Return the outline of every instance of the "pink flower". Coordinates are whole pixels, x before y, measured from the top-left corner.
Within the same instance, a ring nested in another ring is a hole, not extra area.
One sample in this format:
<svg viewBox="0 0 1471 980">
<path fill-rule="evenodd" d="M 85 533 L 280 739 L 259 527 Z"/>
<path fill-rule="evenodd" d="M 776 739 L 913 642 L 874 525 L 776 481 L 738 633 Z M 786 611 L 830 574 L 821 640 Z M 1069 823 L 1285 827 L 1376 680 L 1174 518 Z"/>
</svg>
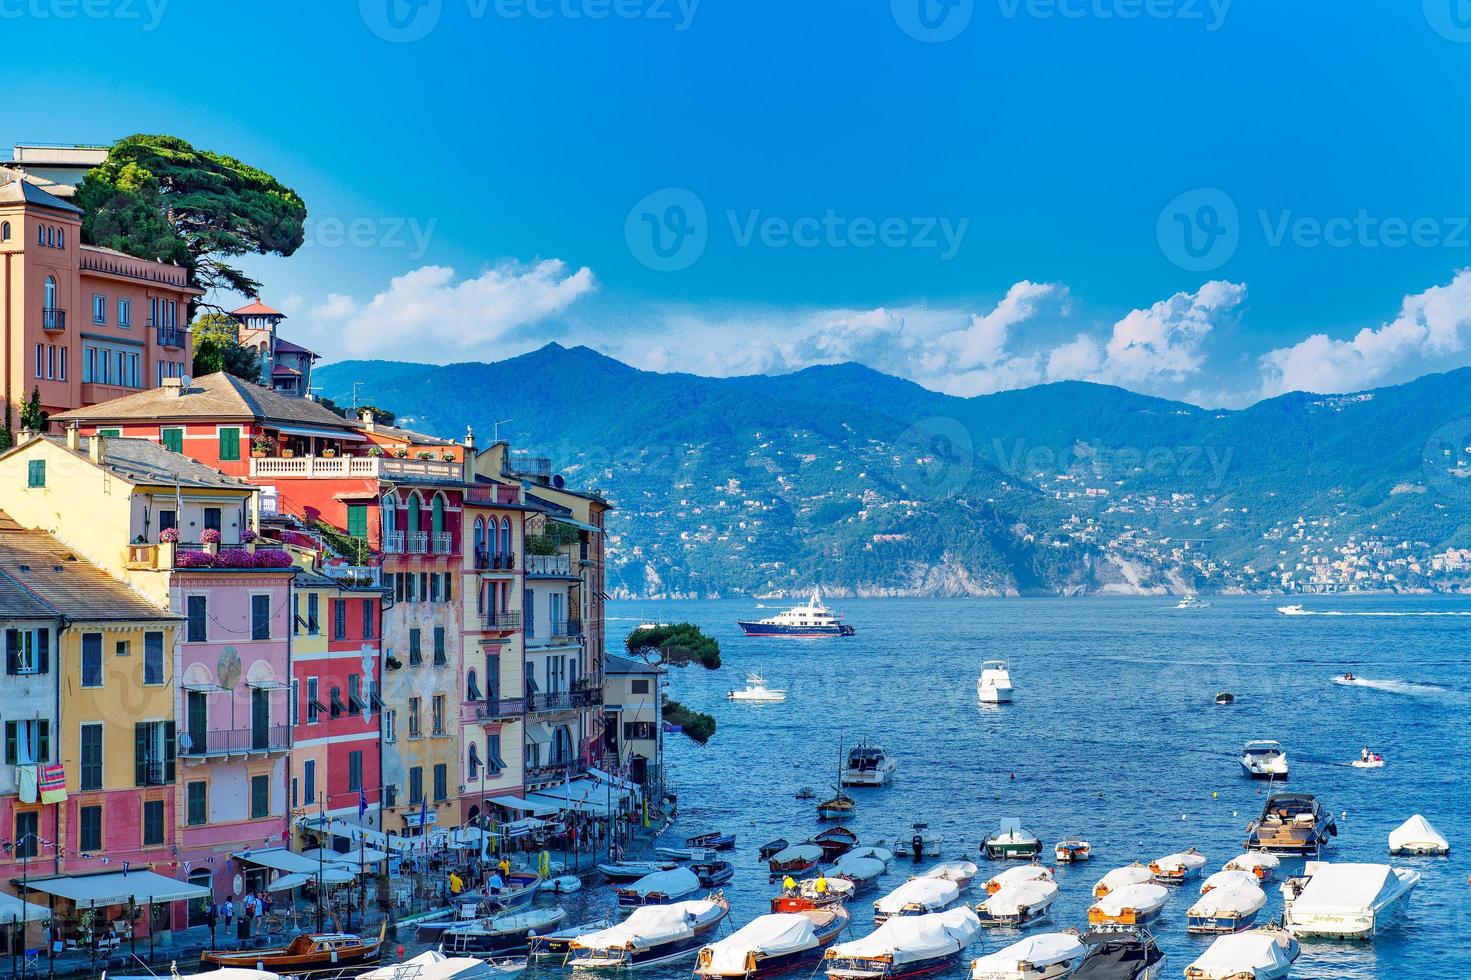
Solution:
<svg viewBox="0 0 1471 980">
<path fill-rule="evenodd" d="M 221 533 L 218 529 L 208 528 L 201 533 L 201 542 L 208 544 L 218 544 L 221 540 Z"/>
</svg>

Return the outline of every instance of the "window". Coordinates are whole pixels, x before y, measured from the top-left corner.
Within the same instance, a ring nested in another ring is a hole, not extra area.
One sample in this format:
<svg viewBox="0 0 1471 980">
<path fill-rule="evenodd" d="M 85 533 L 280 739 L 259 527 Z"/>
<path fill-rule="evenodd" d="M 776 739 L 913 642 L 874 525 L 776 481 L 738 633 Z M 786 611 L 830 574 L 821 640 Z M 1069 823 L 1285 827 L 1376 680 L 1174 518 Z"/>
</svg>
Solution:
<svg viewBox="0 0 1471 980">
<path fill-rule="evenodd" d="M 347 600 L 338 598 L 333 600 L 333 640 L 345 640 L 347 636 Z"/>
<path fill-rule="evenodd" d="M 80 754 L 79 789 L 84 792 L 102 789 L 103 782 L 103 765 L 104 727 L 103 723 L 87 723 L 80 727 Z"/>
<path fill-rule="evenodd" d="M 445 696 L 441 694 L 433 696 L 432 705 L 432 735 L 441 736 L 445 734 Z"/>
<path fill-rule="evenodd" d="M 169 529 L 177 529 L 177 512 L 172 509 L 162 509 L 158 511 L 158 522 L 160 532 Z"/>
<path fill-rule="evenodd" d="M 115 657 L 126 658 L 131 657 L 131 644 L 129 640 L 117 640 L 115 643 Z"/>
<path fill-rule="evenodd" d="M 186 820 L 189 826 L 200 826 L 207 822 L 207 801 L 208 785 L 206 781 L 194 781 L 187 784 Z"/>
<path fill-rule="evenodd" d="M 207 642 L 207 603 L 206 596 L 200 595 L 192 595 L 187 597 L 186 604 L 186 638 L 188 642 Z"/>
<path fill-rule="evenodd" d="M 37 344 L 35 350 L 35 359 L 34 366 L 35 376 L 38 380 L 44 378 L 45 368 L 45 344 Z"/>
<path fill-rule="evenodd" d="M 79 807 L 79 830 L 78 847 L 83 852 L 91 852 L 100 851 L 102 847 L 102 807 L 97 805 Z"/>
<path fill-rule="evenodd" d="M 106 295 L 94 294 L 92 298 L 92 323 L 100 325 L 105 324 L 108 305 Z"/>
<path fill-rule="evenodd" d="M 349 536 L 356 538 L 363 539 L 367 538 L 367 515 L 368 507 L 364 504 L 349 504 L 347 510 L 347 525 L 346 529 Z"/>
<path fill-rule="evenodd" d="M 240 457 L 240 427 L 221 427 L 218 431 L 219 454 L 218 458 L 222 461 L 238 461 Z"/>
<path fill-rule="evenodd" d="M 158 685 L 164 683 L 164 635 L 162 631 L 147 631 L 144 637 L 144 674 L 143 681 L 145 685 Z"/>
<path fill-rule="evenodd" d="M 383 740 L 388 743 L 392 743 L 396 742 L 396 710 L 386 710 L 383 715 Z"/>
<path fill-rule="evenodd" d="M 222 531 L 222 518 L 221 509 L 217 507 L 207 507 L 203 509 L 204 527 L 207 530 Z"/>
<path fill-rule="evenodd" d="M 433 648 L 434 664 L 438 666 L 442 666 L 447 664 L 447 653 L 445 639 L 445 628 L 436 626 L 433 632 Z"/>
<path fill-rule="evenodd" d="M 346 708 L 341 696 L 341 688 L 334 685 L 331 689 L 329 702 L 330 712 L 330 716 L 335 719 L 345 712 Z"/>
<path fill-rule="evenodd" d="M 316 760 L 306 760 L 303 765 L 303 784 L 304 800 L 309 804 L 316 803 Z"/>
<path fill-rule="evenodd" d="M 251 595 L 251 640 L 270 640 L 270 596 L 262 594 Z"/>
<path fill-rule="evenodd" d="M 428 601 L 433 602 L 441 602 L 440 573 L 429 573 L 429 578 Z"/>
<path fill-rule="evenodd" d="M 143 813 L 143 846 L 158 846 L 165 843 L 165 805 L 163 800 L 153 800 L 144 802 Z"/>
<path fill-rule="evenodd" d="M 251 777 L 251 819 L 258 819 L 270 816 L 270 775 L 257 775 Z"/>
<path fill-rule="evenodd" d="M 348 714 L 353 715 L 359 715 L 365 706 L 362 699 L 361 686 L 361 674 L 349 674 L 347 679 L 348 685 Z"/>
<path fill-rule="evenodd" d="M 290 712 L 291 724 L 294 726 L 301 723 L 300 716 L 300 681 L 294 678 L 291 683 L 290 694 Z"/>
<path fill-rule="evenodd" d="M 499 733 L 487 734 L 487 757 L 484 762 L 487 769 L 492 775 L 497 775 L 506 768 L 506 764 L 501 754 L 501 737 Z"/>
<path fill-rule="evenodd" d="M 97 688 L 103 686 L 102 645 L 102 633 L 84 633 L 82 637 L 81 652 L 81 687 L 86 688 Z"/>
<path fill-rule="evenodd" d="M 418 628 L 411 628 L 409 632 L 409 661 L 410 665 L 421 665 L 423 661 L 421 643 L 421 630 Z"/>
<path fill-rule="evenodd" d="M 409 699 L 408 706 L 409 713 L 408 722 L 408 736 L 411 738 L 419 738 L 421 735 L 420 716 L 421 698 L 417 697 L 413 697 Z"/>
<path fill-rule="evenodd" d="M 623 736 L 625 740 L 641 739 L 650 740 L 655 738 L 655 727 L 653 722 L 649 721 L 625 722 L 623 726 Z"/>
<path fill-rule="evenodd" d="M 310 635 L 316 635 L 320 633 L 319 609 L 320 597 L 319 593 L 311 592 L 307 594 L 307 630 Z"/>
<path fill-rule="evenodd" d="M 397 804 L 398 786 L 391 784 L 384 787 L 383 791 L 384 797 L 384 806 L 391 808 Z"/>
<path fill-rule="evenodd" d="M 135 786 L 166 785 L 175 779 L 175 721 L 135 723 Z"/>
<path fill-rule="evenodd" d="M 366 640 L 372 639 L 374 635 L 374 605 L 373 600 L 365 599 L 361 601 L 363 638 Z"/>
<path fill-rule="evenodd" d="M 49 673 L 50 628 L 45 627 L 27 629 L 13 628 L 5 630 L 6 673 L 10 675 L 24 675 Z"/>
<path fill-rule="evenodd" d="M 131 326 L 131 300 L 120 297 L 117 302 L 117 324 L 120 328 L 129 329 Z"/>
<path fill-rule="evenodd" d="M 46 460 L 31 460 L 28 464 L 28 487 L 33 488 L 44 488 L 46 485 Z"/>
<path fill-rule="evenodd" d="M 650 682 L 646 679 L 636 679 L 630 681 L 630 693 L 635 695 L 642 694 L 646 695 L 650 693 Z"/>
<path fill-rule="evenodd" d="M 472 783 L 476 781 L 480 778 L 480 770 L 481 764 L 477 745 L 472 742 L 468 747 L 467 770 L 467 781 Z"/>
<path fill-rule="evenodd" d="M 58 348 L 58 380 L 65 381 L 67 376 L 67 357 L 68 349 L 64 346 Z"/>
<path fill-rule="evenodd" d="M 5 764 L 10 765 L 27 765 L 48 761 L 50 757 L 50 736 L 49 721 L 42 719 L 5 722 Z"/>
<path fill-rule="evenodd" d="M 309 724 L 317 724 L 319 713 L 324 710 L 319 698 L 319 679 L 311 676 L 307 681 L 307 719 Z"/>
<path fill-rule="evenodd" d="M 163 447 L 173 452 L 183 454 L 184 429 L 180 427 L 166 427 L 161 429 L 161 442 Z"/>
<path fill-rule="evenodd" d="M 348 758 L 349 765 L 348 778 L 348 791 L 353 792 L 359 792 L 363 787 L 362 777 L 363 773 L 363 752 L 359 750 L 350 752 Z"/>
<path fill-rule="evenodd" d="M 473 702 L 481 700 L 481 694 L 478 682 L 478 676 L 475 668 L 470 668 L 467 674 L 467 700 Z"/>
<path fill-rule="evenodd" d="M 15 845 L 11 855 L 15 858 L 36 858 L 39 854 L 39 811 L 22 811 L 15 814 Z"/>
<path fill-rule="evenodd" d="M 422 767 L 410 767 L 409 774 L 409 805 L 419 805 L 423 800 Z"/>
<path fill-rule="evenodd" d="M 436 803 L 448 799 L 447 784 L 447 764 L 441 763 L 435 765 L 433 770 L 434 788 L 434 799 Z"/>
<path fill-rule="evenodd" d="M 7 242 L 11 240 L 12 234 L 11 223 L 7 221 L 5 222 L 0 222 L 0 242 Z"/>
<path fill-rule="evenodd" d="M 47 276 L 44 285 L 44 302 L 46 310 L 57 310 L 57 300 L 58 293 L 57 280 L 52 276 Z"/>
</svg>

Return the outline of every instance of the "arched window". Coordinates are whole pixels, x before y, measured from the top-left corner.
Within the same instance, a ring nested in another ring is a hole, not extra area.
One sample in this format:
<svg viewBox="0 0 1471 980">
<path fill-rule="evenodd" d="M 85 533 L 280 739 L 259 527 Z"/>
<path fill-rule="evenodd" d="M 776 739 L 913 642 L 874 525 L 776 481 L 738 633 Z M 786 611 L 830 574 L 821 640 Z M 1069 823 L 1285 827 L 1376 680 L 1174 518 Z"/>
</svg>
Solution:
<svg viewBox="0 0 1471 980">
<path fill-rule="evenodd" d="M 437 494 L 432 498 L 431 515 L 431 528 L 437 542 L 445 527 L 445 502 L 443 494 Z"/>
<path fill-rule="evenodd" d="M 57 245 L 60 249 L 65 247 L 65 233 L 64 229 L 58 229 L 57 236 Z"/>
<path fill-rule="evenodd" d="M 421 523 L 421 498 L 416 490 L 410 494 L 407 502 L 405 531 L 411 537 L 419 534 Z"/>
<path fill-rule="evenodd" d="M 481 700 L 481 695 L 478 683 L 478 676 L 476 671 L 472 666 L 467 673 L 467 699 L 473 702 Z"/>
<path fill-rule="evenodd" d="M 555 752 L 553 764 L 572 762 L 571 735 L 566 725 L 555 727 Z"/>
<path fill-rule="evenodd" d="M 55 243 L 55 228 L 47 226 L 47 245 L 54 247 Z"/>
<path fill-rule="evenodd" d="M 0 224 L 0 242 L 8 242 L 11 238 L 11 223 L 7 221 Z"/>
<path fill-rule="evenodd" d="M 398 523 L 397 516 L 398 501 L 396 495 L 391 492 L 383 497 L 381 508 L 381 519 L 382 529 L 385 534 L 395 531 Z"/>
<path fill-rule="evenodd" d="M 512 552 L 511 541 L 511 527 L 509 518 L 504 517 L 501 519 L 500 532 L 500 546 L 498 550 L 501 554 L 509 556 Z"/>
<path fill-rule="evenodd" d="M 48 310 L 53 310 L 57 309 L 58 296 L 57 293 L 57 284 L 54 276 L 47 276 L 44 286 L 44 308 Z"/>
<path fill-rule="evenodd" d="M 473 540 L 476 558 L 479 560 L 489 552 L 486 545 L 485 523 L 483 517 L 477 516 L 474 523 L 474 536 Z"/>
<path fill-rule="evenodd" d="M 468 753 L 468 781 L 472 782 L 480 779 L 480 770 L 481 762 L 477 745 L 473 742 L 469 744 Z"/>
</svg>

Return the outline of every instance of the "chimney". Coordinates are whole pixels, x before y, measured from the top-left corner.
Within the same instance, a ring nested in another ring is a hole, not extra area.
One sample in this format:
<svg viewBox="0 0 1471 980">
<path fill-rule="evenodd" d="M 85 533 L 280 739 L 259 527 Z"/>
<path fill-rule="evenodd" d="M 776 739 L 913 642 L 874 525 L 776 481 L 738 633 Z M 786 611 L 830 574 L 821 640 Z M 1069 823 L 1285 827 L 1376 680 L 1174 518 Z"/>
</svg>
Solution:
<svg viewBox="0 0 1471 980">
<path fill-rule="evenodd" d="M 91 462 L 98 465 L 102 465 L 106 457 L 106 449 L 105 445 L 107 437 L 97 434 L 93 434 L 89 439 L 89 448 L 88 455 Z"/>
<path fill-rule="evenodd" d="M 79 422 L 75 421 L 71 421 L 67 426 L 65 436 L 67 449 L 75 452 L 79 451 L 80 445 L 80 431 Z"/>
<path fill-rule="evenodd" d="M 373 412 L 369 409 L 363 409 L 360 413 L 360 421 L 364 429 L 369 432 L 375 432 L 375 418 Z"/>
<path fill-rule="evenodd" d="M 173 398 L 178 398 L 183 394 L 182 378 L 176 377 L 162 379 L 161 387 L 166 397 Z"/>
<path fill-rule="evenodd" d="M 467 431 L 464 444 L 468 454 L 473 454 L 475 449 L 475 437 L 473 427 L 467 427 Z"/>
</svg>

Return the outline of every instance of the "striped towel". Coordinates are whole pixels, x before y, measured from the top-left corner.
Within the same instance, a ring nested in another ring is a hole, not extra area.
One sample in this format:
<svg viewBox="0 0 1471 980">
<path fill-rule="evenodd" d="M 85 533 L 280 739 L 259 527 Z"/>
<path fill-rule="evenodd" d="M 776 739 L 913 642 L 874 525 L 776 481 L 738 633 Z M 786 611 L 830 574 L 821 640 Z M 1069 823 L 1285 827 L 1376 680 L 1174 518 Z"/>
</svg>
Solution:
<svg viewBox="0 0 1471 980">
<path fill-rule="evenodd" d="M 67 799 L 65 770 L 62 764 L 43 764 L 39 766 L 39 785 L 41 802 L 48 804 L 58 803 Z"/>
</svg>

